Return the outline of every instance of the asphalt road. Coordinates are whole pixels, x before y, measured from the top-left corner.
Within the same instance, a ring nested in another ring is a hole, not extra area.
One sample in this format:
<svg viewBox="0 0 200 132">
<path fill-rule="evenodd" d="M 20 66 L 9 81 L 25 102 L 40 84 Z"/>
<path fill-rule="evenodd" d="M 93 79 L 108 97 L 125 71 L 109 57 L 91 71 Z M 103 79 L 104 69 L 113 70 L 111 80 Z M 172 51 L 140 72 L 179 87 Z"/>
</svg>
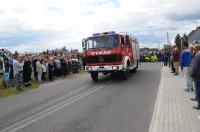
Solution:
<svg viewBox="0 0 200 132">
<path fill-rule="evenodd" d="M 162 64 L 158 63 L 143 63 L 136 73 L 131 74 L 130 78 L 124 81 L 118 76 L 114 76 L 110 75 L 101 77 L 100 81 L 94 82 L 91 80 L 89 74 L 73 75 L 67 79 L 63 79 L 52 82 L 53 83 L 44 84 L 38 89 L 33 90 L 14 96 L 5 98 L 0 100 L 0 132 L 13 132 L 17 131 L 24 132 L 147 132 L 150 125 L 159 84 Z"/>
</svg>

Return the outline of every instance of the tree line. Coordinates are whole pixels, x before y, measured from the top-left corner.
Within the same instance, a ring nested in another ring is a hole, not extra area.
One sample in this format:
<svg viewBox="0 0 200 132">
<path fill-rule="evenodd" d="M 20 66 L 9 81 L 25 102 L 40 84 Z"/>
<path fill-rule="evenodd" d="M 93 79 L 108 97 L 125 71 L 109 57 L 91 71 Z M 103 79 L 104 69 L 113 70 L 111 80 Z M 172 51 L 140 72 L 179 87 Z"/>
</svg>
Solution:
<svg viewBox="0 0 200 132">
<path fill-rule="evenodd" d="M 182 49 L 182 46 L 188 47 L 189 46 L 188 39 L 187 35 L 185 34 L 182 36 L 179 35 L 181 34 L 177 34 L 175 38 L 175 42 L 176 46 L 180 49 Z"/>
</svg>

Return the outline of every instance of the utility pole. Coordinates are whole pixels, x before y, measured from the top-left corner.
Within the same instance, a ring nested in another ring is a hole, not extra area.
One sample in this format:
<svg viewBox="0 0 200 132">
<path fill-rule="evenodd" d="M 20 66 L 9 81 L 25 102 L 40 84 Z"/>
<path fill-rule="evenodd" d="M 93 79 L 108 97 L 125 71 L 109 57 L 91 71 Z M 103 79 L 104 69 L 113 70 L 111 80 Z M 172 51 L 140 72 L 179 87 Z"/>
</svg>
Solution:
<svg viewBox="0 0 200 132">
<path fill-rule="evenodd" d="M 167 34 L 167 43 L 170 44 L 169 35 L 168 31 Z"/>
<path fill-rule="evenodd" d="M 160 42 L 158 40 L 158 48 L 160 51 Z"/>
</svg>

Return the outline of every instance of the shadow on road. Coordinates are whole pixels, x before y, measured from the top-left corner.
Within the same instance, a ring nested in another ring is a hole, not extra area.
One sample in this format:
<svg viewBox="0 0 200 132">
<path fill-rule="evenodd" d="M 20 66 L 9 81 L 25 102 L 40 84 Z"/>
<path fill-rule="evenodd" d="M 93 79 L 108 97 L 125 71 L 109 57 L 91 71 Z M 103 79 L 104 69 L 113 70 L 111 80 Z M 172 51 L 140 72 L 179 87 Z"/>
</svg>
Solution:
<svg viewBox="0 0 200 132">
<path fill-rule="evenodd" d="M 116 83 L 124 83 L 131 79 L 133 79 L 134 76 L 138 76 L 136 75 L 140 73 L 138 72 L 142 72 L 139 70 L 138 71 L 131 73 L 130 74 L 128 79 L 127 80 L 123 80 L 121 76 L 122 75 L 118 73 L 108 74 L 107 75 L 99 74 L 99 79 L 97 81 L 93 81 L 94 84 L 101 83 L 105 83 L 109 82 Z"/>
</svg>

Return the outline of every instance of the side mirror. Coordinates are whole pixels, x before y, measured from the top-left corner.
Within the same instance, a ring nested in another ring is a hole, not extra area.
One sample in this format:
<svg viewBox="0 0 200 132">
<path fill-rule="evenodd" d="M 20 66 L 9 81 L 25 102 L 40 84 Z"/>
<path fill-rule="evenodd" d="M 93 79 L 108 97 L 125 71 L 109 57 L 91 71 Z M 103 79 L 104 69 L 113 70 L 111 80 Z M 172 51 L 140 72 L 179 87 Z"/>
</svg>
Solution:
<svg viewBox="0 0 200 132">
<path fill-rule="evenodd" d="M 82 40 L 82 48 L 85 49 L 86 47 L 86 43 L 87 41 L 84 37 Z"/>
<path fill-rule="evenodd" d="M 130 42 L 128 34 L 126 37 L 126 44 L 129 44 Z"/>
<path fill-rule="evenodd" d="M 124 37 L 121 37 L 121 44 L 124 45 L 125 43 Z"/>
</svg>

